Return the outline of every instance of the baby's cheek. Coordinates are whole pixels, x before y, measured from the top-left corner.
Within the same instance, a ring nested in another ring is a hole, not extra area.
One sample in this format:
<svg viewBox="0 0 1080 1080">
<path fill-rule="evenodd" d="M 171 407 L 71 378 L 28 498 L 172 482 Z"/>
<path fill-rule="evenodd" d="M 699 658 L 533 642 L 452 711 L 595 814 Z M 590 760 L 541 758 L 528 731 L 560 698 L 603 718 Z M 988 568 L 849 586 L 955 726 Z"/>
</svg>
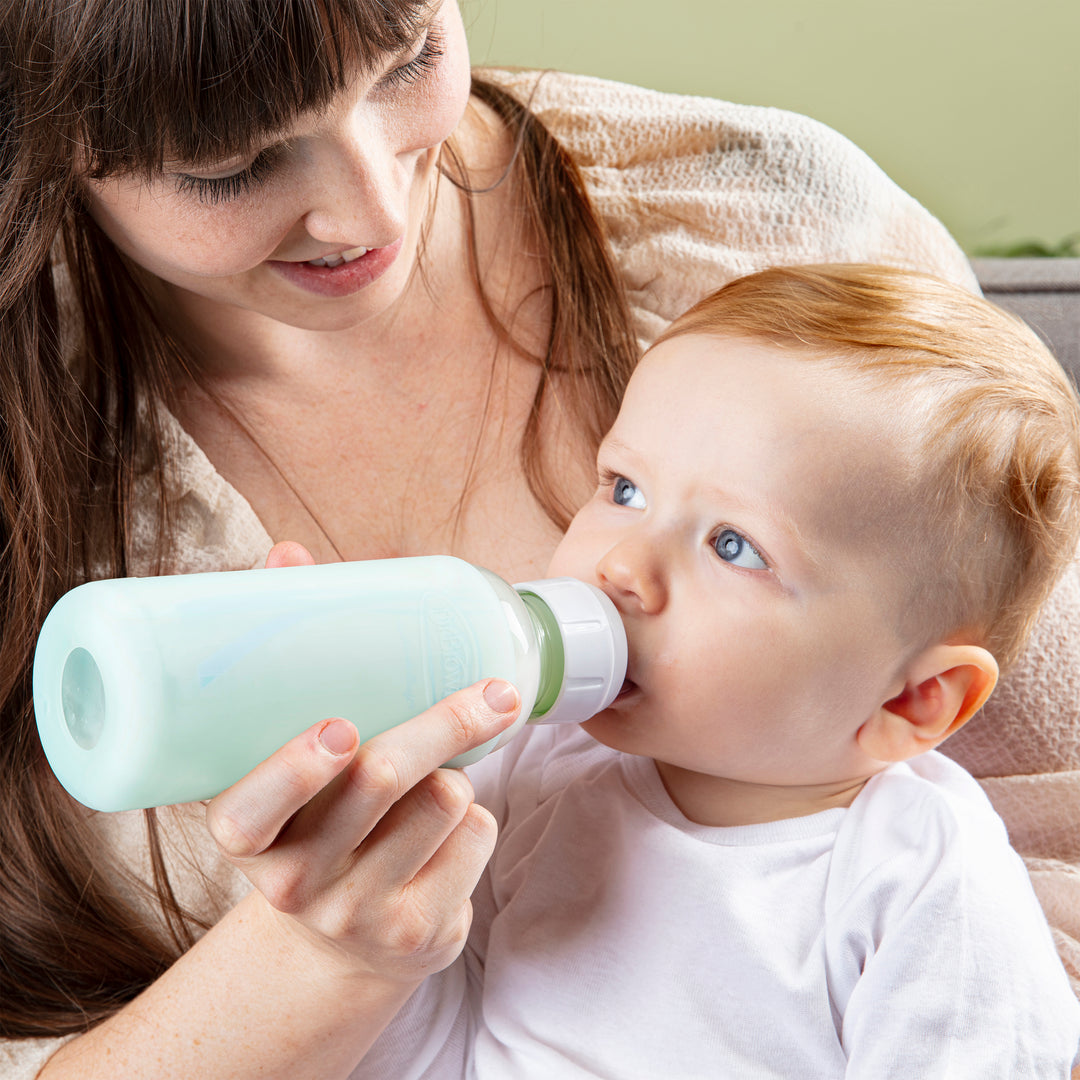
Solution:
<svg viewBox="0 0 1080 1080">
<path fill-rule="evenodd" d="M 602 554 L 602 549 L 589 534 L 580 514 L 571 524 L 556 548 L 549 563 L 546 576 L 551 577 L 568 576 L 595 583 L 597 562 Z"/>
<path fill-rule="evenodd" d="M 568 564 L 567 555 L 566 536 L 564 536 L 555 550 L 549 562 L 545 576 L 549 577 L 572 576 L 567 569 Z"/>
</svg>

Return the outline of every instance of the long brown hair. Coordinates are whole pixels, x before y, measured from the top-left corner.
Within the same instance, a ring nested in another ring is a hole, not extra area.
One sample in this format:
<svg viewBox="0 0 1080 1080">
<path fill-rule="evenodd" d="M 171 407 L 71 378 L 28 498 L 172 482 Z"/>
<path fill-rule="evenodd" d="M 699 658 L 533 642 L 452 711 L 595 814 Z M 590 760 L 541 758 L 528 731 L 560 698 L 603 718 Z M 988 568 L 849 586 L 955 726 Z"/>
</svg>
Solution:
<svg viewBox="0 0 1080 1080">
<path fill-rule="evenodd" d="M 45 614 L 62 593 L 88 577 L 127 572 L 134 481 L 150 475 L 158 491 L 156 569 L 168 565 L 170 526 L 165 455 L 154 402 L 168 406 L 170 372 L 185 361 L 183 349 L 159 321 L 136 275 L 87 215 L 80 194 L 80 174 L 102 177 L 128 171 L 153 176 L 167 155 L 198 162 L 242 152 L 305 111 L 323 106 L 345 85 L 352 64 L 369 65 L 412 44 L 428 5 L 424 0 L 83 0 L 21 0 L 0 12 L 0 615 L 0 958 L 0 1036 L 25 1037 L 77 1032 L 110 1015 L 161 974 L 192 942 L 202 927 L 177 904 L 167 879 L 152 811 L 146 814 L 156 898 L 167 932 L 154 932 L 114 887 L 113 868 L 104 874 L 84 812 L 63 793 L 44 763 L 33 720 L 30 674 L 34 644 Z M 636 352 L 622 289 L 580 177 L 566 153 L 525 107 L 492 83 L 474 79 L 474 94 L 493 108 L 516 137 L 518 150 L 508 181 L 521 184 L 531 222 L 547 252 L 552 322 L 531 422 L 521 441 L 522 460 L 532 489 L 553 520 L 564 525 L 569 514 L 543 464 L 538 425 L 554 370 L 570 371 L 587 391 L 577 403 L 581 428 L 595 444 L 614 416 Z"/>
</svg>

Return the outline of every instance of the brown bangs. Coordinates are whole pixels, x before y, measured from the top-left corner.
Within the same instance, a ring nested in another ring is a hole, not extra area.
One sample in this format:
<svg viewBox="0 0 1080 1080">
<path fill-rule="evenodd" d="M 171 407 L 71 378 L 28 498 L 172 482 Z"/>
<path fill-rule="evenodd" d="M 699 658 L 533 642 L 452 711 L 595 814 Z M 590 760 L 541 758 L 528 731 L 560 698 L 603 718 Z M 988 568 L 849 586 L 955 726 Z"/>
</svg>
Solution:
<svg viewBox="0 0 1080 1080">
<path fill-rule="evenodd" d="M 49 124 L 55 134 L 83 146 L 85 168 L 92 176 L 141 171 L 154 174 L 167 157 L 197 163 L 242 154 L 305 111 L 322 109 L 355 71 L 372 70 L 413 44 L 429 18 L 428 0 L 86 0 L 61 6 L 23 0 L 19 5 L 27 32 L 5 33 L 13 54 L 5 58 L 9 83 L 21 105 L 22 122 Z M 22 73 L 35 90 L 21 95 Z M 47 19 L 43 9 L 55 6 L 57 12 Z"/>
</svg>

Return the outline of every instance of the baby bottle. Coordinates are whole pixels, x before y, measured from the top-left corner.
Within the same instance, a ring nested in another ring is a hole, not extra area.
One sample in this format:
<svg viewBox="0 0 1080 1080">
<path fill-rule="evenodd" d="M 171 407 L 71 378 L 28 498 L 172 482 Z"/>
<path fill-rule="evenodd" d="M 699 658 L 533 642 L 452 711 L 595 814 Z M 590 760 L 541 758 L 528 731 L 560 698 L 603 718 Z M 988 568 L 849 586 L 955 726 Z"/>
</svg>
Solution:
<svg viewBox="0 0 1080 1080">
<path fill-rule="evenodd" d="M 508 731 L 447 764 L 466 765 L 505 744 L 525 723 L 581 722 L 607 706 L 620 690 L 626 670 L 626 638 L 617 610 L 603 591 L 572 578 L 553 578 L 511 586 L 495 574 L 453 557 L 433 556 L 256 570 L 91 581 L 70 591 L 50 610 L 37 643 L 33 674 L 35 716 L 46 757 L 59 780 L 77 800 L 97 810 L 116 811 L 210 798 L 236 781 L 290 739 L 321 719 L 342 716 L 356 724 L 362 741 L 418 714 L 443 697 L 482 678 L 499 677 L 516 685 L 522 701 L 520 716 Z"/>
</svg>

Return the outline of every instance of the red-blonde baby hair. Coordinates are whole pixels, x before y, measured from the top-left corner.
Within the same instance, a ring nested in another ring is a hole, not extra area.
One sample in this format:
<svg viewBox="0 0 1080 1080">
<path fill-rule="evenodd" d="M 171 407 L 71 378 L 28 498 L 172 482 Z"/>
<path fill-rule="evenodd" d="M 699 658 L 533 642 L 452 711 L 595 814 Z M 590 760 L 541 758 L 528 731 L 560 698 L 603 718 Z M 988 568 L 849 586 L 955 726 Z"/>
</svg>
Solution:
<svg viewBox="0 0 1080 1080">
<path fill-rule="evenodd" d="M 991 651 L 1004 670 L 1020 653 L 1039 607 L 1074 554 L 1080 534 L 1080 408 L 1072 382 L 1039 337 L 1021 320 L 962 288 L 926 274 L 879 266 L 839 264 L 771 268 L 732 281 L 680 316 L 654 344 L 687 334 L 734 336 L 767 342 L 850 375 L 884 402 L 894 430 L 904 431 L 906 489 L 891 493 L 897 543 L 908 547 L 909 603 L 902 617 L 906 629 L 928 641 L 964 636 Z"/>
</svg>

